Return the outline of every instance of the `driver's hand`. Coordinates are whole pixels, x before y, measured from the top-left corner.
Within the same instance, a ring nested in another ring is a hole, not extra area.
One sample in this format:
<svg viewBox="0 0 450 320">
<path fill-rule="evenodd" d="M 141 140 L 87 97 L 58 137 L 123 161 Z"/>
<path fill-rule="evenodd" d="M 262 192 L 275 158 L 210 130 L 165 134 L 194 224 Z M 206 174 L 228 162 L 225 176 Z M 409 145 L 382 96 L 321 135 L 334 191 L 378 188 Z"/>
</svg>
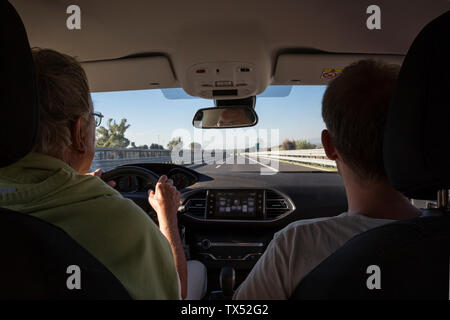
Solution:
<svg viewBox="0 0 450 320">
<path fill-rule="evenodd" d="M 90 175 L 98 177 L 101 179 L 101 177 L 103 173 L 102 169 L 98 169 L 93 172 L 87 173 L 87 175 Z M 114 188 L 116 186 L 116 182 L 111 180 L 111 181 L 106 182 L 108 185 Z"/>
<path fill-rule="evenodd" d="M 177 214 L 180 201 L 180 193 L 173 185 L 173 181 L 163 174 L 155 186 L 155 191 L 150 191 L 148 199 L 150 204 L 156 212 L 158 217 L 159 228 L 161 232 L 166 238 L 170 244 L 176 268 L 179 276 L 181 287 L 181 295 L 183 299 L 187 296 L 187 267 L 185 254 L 178 227 Z"/>
<path fill-rule="evenodd" d="M 149 195 L 148 199 L 150 204 L 156 212 L 158 217 L 158 220 L 160 227 L 166 227 L 170 228 L 173 227 L 177 227 L 177 216 L 178 208 L 180 204 L 180 193 L 173 184 L 173 180 L 166 178 L 168 176 L 162 175 L 157 183 L 155 187 L 155 191 L 149 191 Z"/>
</svg>

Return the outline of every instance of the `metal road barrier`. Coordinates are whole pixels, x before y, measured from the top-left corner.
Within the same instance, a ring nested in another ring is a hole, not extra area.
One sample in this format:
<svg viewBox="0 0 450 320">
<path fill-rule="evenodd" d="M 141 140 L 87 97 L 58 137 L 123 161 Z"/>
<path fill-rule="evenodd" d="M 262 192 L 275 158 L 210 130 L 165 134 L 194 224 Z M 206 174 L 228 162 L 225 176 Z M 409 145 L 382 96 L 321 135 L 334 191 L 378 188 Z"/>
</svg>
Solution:
<svg viewBox="0 0 450 320">
<path fill-rule="evenodd" d="M 178 164 L 184 165 L 188 167 L 201 165 L 216 161 L 217 160 L 225 159 L 226 155 L 226 151 L 216 151 L 212 157 L 211 151 L 194 150 L 194 151 L 188 149 L 179 151 L 180 158 L 176 159 L 172 159 L 172 151 L 164 149 L 112 148 L 96 147 L 95 152 L 94 159 L 90 168 L 90 172 L 100 168 L 104 171 L 109 171 L 120 165 L 132 165 L 135 163 L 171 163 L 174 161 Z M 188 160 L 182 158 L 183 153 L 187 154 Z M 213 157 L 217 155 L 217 159 Z"/>
<path fill-rule="evenodd" d="M 283 160 L 297 162 L 308 164 L 313 164 L 336 168 L 336 164 L 335 161 L 328 159 L 325 153 L 324 149 L 302 149 L 300 150 L 286 150 L 266 151 L 252 152 L 242 153 L 245 155 L 252 157 L 268 158 L 270 159 Z"/>
<path fill-rule="evenodd" d="M 108 171 L 118 166 L 127 164 L 140 163 L 171 162 L 171 151 L 163 149 L 138 149 L 116 148 L 103 148 L 97 147 L 95 150 L 95 154 L 90 171 L 100 168 L 104 171 Z"/>
</svg>

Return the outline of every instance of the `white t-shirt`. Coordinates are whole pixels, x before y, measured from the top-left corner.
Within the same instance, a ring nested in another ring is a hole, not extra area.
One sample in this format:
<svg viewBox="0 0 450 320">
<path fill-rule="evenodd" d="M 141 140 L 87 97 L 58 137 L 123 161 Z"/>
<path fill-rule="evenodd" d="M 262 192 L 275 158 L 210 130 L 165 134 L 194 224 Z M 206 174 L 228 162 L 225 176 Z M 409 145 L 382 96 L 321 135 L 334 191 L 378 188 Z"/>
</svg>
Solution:
<svg viewBox="0 0 450 320">
<path fill-rule="evenodd" d="M 352 237 L 373 228 L 394 221 L 392 220 L 370 218 L 359 214 L 346 212 L 334 217 L 303 220 L 294 222 L 275 234 L 273 239 L 268 246 L 266 250 L 246 279 L 235 292 L 233 299 L 248 299 L 253 300 L 276 299 L 288 299 L 303 278 L 326 258 L 348 241 Z"/>
</svg>

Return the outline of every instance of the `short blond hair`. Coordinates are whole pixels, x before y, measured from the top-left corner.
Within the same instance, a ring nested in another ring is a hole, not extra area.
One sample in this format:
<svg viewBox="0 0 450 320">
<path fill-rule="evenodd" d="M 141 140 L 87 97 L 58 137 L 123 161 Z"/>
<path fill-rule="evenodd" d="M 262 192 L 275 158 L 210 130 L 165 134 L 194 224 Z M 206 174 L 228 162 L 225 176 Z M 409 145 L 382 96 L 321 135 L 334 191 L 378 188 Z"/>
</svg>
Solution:
<svg viewBox="0 0 450 320">
<path fill-rule="evenodd" d="M 39 130 L 37 140 L 33 151 L 53 156 L 61 159 L 65 148 L 71 145 L 71 126 L 78 117 L 83 116 L 87 118 L 92 111 L 92 103 L 87 78 L 85 73 L 78 61 L 74 58 L 50 49 L 33 48 L 32 52 L 35 68 L 40 118 Z"/>
</svg>

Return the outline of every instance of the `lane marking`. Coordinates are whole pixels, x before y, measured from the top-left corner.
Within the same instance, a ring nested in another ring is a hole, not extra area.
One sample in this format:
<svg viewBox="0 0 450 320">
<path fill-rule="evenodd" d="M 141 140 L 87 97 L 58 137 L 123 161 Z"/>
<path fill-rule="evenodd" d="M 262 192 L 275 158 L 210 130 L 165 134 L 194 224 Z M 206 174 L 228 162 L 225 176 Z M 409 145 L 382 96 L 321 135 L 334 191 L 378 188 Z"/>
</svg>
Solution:
<svg viewBox="0 0 450 320">
<path fill-rule="evenodd" d="M 255 160 L 250 158 L 251 157 L 244 156 L 248 159 L 255 162 L 260 165 L 270 169 L 274 171 L 275 172 L 279 172 L 278 170 L 274 168 L 259 162 Z"/>
<path fill-rule="evenodd" d="M 298 162 L 287 160 L 282 159 L 272 158 L 265 156 L 260 156 L 258 157 L 270 160 L 273 160 L 286 163 L 292 165 L 297 166 L 314 169 L 319 170 L 326 172 L 337 172 L 337 167 L 336 169 L 330 168 L 331 169 L 326 168 L 322 168 L 317 166 L 305 164 L 305 163 Z M 285 171 L 288 172 L 290 171 Z"/>
<path fill-rule="evenodd" d="M 218 168 L 222 165 L 217 165 L 216 168 Z"/>
</svg>

